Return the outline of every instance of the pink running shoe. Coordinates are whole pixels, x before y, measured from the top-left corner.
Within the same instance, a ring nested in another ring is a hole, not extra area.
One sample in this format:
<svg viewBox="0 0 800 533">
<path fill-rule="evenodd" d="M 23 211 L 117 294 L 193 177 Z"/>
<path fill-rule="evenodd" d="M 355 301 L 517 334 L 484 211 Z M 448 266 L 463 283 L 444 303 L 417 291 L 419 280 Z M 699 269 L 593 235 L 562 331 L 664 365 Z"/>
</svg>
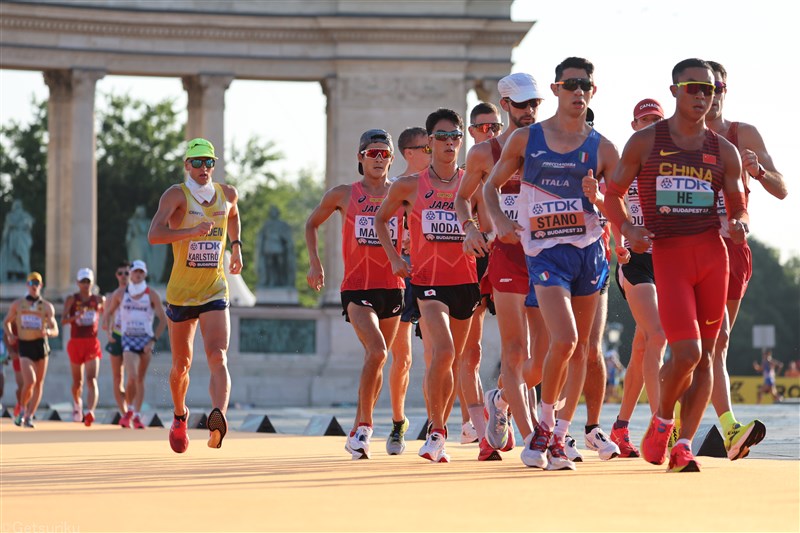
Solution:
<svg viewBox="0 0 800 533">
<path fill-rule="evenodd" d="M 628 428 L 613 428 L 610 437 L 612 441 L 620 448 L 620 458 L 636 458 L 640 457 L 640 452 L 631 442 Z"/>
<path fill-rule="evenodd" d="M 119 425 L 124 428 L 130 428 L 131 426 L 131 419 L 133 418 L 134 414 L 133 410 L 128 410 L 121 418 L 119 422 Z"/>
<path fill-rule="evenodd" d="M 644 459 L 652 464 L 659 465 L 663 464 L 667 458 L 668 450 L 668 443 L 674 424 L 661 423 L 654 414 L 651 420 L 641 444 L 641 452 Z"/>
<path fill-rule="evenodd" d="M 132 424 L 135 429 L 145 429 L 146 427 L 141 418 L 139 414 L 137 414 L 133 417 Z"/>
<path fill-rule="evenodd" d="M 184 420 L 179 420 L 178 418 L 174 417 L 169 433 L 169 442 L 173 451 L 177 453 L 184 453 L 187 449 L 189 444 L 189 440 L 187 431 L 188 409 Z"/>
</svg>

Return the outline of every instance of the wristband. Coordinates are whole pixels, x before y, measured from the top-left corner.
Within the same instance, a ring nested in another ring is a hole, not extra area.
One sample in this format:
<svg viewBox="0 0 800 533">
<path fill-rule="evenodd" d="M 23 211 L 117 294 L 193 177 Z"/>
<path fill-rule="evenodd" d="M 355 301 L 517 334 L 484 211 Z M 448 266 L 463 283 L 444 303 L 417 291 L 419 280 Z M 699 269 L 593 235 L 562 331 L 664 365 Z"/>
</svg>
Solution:
<svg viewBox="0 0 800 533">
<path fill-rule="evenodd" d="M 240 240 L 235 240 L 231 242 L 231 248 L 232 250 L 233 246 L 238 244 L 240 248 L 240 252 L 241 251 L 242 245 L 242 241 Z"/>
<path fill-rule="evenodd" d="M 477 222 L 478 221 L 473 218 L 468 218 L 470 219 L 465 220 L 462 225 L 462 231 L 466 233 L 466 228 L 469 223 L 471 223 L 477 227 Z"/>
</svg>

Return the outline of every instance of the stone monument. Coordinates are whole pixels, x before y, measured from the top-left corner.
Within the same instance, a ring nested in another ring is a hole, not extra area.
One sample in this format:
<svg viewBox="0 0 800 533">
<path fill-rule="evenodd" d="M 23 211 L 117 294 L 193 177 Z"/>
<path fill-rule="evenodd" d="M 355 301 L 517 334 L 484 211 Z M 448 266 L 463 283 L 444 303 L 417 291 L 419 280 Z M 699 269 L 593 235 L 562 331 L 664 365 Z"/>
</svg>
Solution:
<svg viewBox="0 0 800 533">
<path fill-rule="evenodd" d="M 30 252 L 32 245 L 32 230 L 34 219 L 24 208 L 20 200 L 16 199 L 12 202 L 11 210 L 6 215 L 0 243 L 0 283 L 18 283 L 23 284 L 28 274 L 31 270 L 30 263 Z"/>
<path fill-rule="evenodd" d="M 148 278 L 152 284 L 162 284 L 167 251 L 167 245 L 151 245 L 148 241 L 148 233 L 150 225 L 150 218 L 146 216 L 145 206 L 141 205 L 136 207 L 134 213 L 129 220 L 125 237 L 129 262 L 139 259 L 144 260 L 148 267 Z"/>
<path fill-rule="evenodd" d="M 271 205 L 267 219 L 259 232 L 255 250 L 255 257 L 254 264 L 256 268 L 258 277 L 256 297 L 259 304 L 297 304 L 299 300 L 295 284 L 296 270 L 296 264 L 294 240 L 291 227 L 280 217 L 280 211 L 277 206 Z"/>
</svg>

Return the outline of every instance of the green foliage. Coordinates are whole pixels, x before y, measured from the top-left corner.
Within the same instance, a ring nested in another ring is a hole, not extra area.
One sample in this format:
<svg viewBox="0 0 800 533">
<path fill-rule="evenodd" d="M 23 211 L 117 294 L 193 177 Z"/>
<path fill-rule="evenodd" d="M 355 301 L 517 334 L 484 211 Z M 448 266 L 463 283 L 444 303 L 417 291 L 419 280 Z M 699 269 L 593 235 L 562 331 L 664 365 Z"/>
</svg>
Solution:
<svg viewBox="0 0 800 533">
<path fill-rule="evenodd" d="M 32 103 L 34 117 L 29 124 L 21 124 L 15 121 L 0 127 L 0 214 L 0 234 L 5 222 L 5 216 L 9 211 L 14 198 L 21 200 L 23 206 L 35 219 L 32 231 L 31 269 L 44 273 L 45 269 L 46 212 L 47 156 L 47 103 L 34 101 Z"/>
</svg>

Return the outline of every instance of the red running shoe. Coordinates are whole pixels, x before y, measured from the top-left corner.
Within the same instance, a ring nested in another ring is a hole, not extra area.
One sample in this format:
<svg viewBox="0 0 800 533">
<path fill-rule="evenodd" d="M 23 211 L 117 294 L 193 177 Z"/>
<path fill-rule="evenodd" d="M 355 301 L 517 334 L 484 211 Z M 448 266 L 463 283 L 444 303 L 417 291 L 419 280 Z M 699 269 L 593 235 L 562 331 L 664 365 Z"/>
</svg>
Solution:
<svg viewBox="0 0 800 533">
<path fill-rule="evenodd" d="M 188 449 L 189 441 L 187 431 L 188 409 L 187 409 L 185 418 L 187 420 L 180 420 L 175 416 L 169 432 L 169 442 L 173 451 L 177 453 L 183 453 Z"/>
<path fill-rule="evenodd" d="M 501 461 L 502 459 L 498 451 L 491 447 L 485 438 L 482 438 L 479 443 L 479 452 L 478 461 Z"/>
<path fill-rule="evenodd" d="M 132 410 L 128 410 L 121 418 L 119 422 L 119 425 L 124 428 L 130 428 L 131 426 L 131 421 L 134 415 L 134 413 Z"/>
<path fill-rule="evenodd" d="M 94 414 L 90 411 L 89 411 L 83 416 L 83 421 L 86 427 L 90 427 L 95 419 Z"/>
<path fill-rule="evenodd" d="M 612 431 L 610 437 L 612 441 L 620 448 L 620 457 L 625 458 L 635 458 L 640 457 L 640 451 L 631 443 L 628 427 L 616 429 L 612 425 Z"/>
<path fill-rule="evenodd" d="M 135 429 L 145 429 L 146 427 L 141 418 L 139 414 L 137 414 L 133 417 L 132 424 Z"/>
<path fill-rule="evenodd" d="M 652 418 L 641 444 L 641 452 L 644 459 L 652 464 L 659 465 L 663 464 L 667 458 L 668 450 L 668 443 L 674 424 L 669 424 L 659 421 L 655 415 Z"/>
<path fill-rule="evenodd" d="M 669 464 L 667 472 L 675 473 L 684 472 L 700 472 L 700 464 L 694 457 L 688 445 L 682 443 L 673 447 L 670 453 Z"/>
</svg>

